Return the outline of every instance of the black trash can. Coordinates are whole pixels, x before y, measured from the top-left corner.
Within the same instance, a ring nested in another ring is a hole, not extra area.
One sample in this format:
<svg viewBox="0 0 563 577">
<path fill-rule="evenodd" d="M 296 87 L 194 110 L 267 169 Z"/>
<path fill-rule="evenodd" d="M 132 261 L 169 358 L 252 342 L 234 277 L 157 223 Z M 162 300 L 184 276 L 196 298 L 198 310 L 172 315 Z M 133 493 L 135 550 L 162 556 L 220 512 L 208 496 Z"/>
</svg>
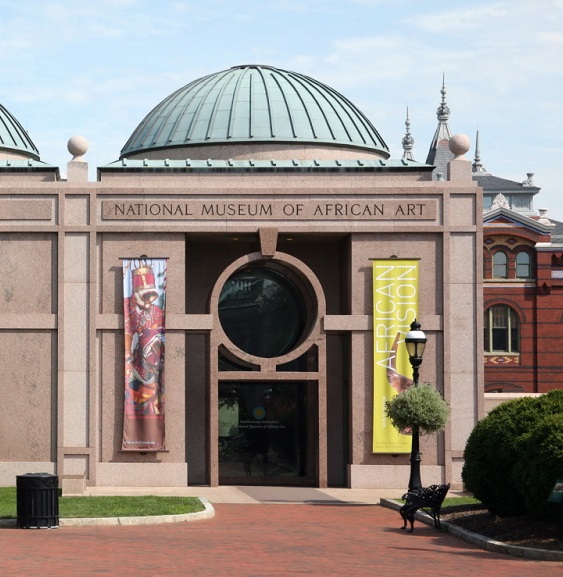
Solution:
<svg viewBox="0 0 563 577">
<path fill-rule="evenodd" d="M 29 473 L 16 477 L 17 495 L 17 528 L 54 528 L 59 527 L 58 476 L 45 473 Z"/>
</svg>

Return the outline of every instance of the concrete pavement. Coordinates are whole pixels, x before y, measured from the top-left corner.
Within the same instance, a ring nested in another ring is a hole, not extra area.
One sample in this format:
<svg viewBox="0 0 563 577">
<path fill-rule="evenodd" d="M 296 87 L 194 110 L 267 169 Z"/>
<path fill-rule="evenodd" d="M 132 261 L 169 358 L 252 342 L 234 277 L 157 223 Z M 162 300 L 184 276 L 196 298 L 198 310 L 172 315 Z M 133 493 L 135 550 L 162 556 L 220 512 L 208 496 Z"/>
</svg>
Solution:
<svg viewBox="0 0 563 577">
<path fill-rule="evenodd" d="M 199 486 L 183 487 L 92 487 L 86 489 L 86 495 L 152 495 L 175 496 L 191 496 L 207 498 L 212 504 L 221 503 L 239 504 L 282 503 L 333 502 L 370 505 L 379 504 L 381 498 L 400 498 L 404 493 L 406 489 L 364 489 L 330 488 L 325 489 L 294 487 L 281 487 L 221 486 L 217 487 Z"/>
</svg>

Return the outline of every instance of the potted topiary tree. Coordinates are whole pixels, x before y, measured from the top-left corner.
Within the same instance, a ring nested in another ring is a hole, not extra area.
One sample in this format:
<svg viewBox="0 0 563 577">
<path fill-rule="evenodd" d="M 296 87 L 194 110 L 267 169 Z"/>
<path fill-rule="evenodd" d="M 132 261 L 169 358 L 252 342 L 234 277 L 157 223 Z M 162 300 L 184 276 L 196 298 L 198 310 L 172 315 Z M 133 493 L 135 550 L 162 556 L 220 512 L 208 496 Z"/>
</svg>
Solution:
<svg viewBox="0 0 563 577">
<path fill-rule="evenodd" d="M 386 414 L 394 426 L 401 431 L 411 430 L 413 439 L 411 457 L 411 475 L 409 483 L 409 490 L 420 489 L 422 485 L 420 481 L 420 466 L 419 433 L 428 434 L 440 431 L 445 427 L 450 410 L 448 405 L 441 395 L 434 387 L 427 383 L 419 385 L 416 383 L 405 391 L 398 394 L 389 401 L 386 401 Z"/>
<path fill-rule="evenodd" d="M 386 402 L 386 414 L 393 425 L 400 430 L 413 429 L 417 428 L 420 433 L 428 434 L 440 431 L 445 427 L 450 411 L 448 405 L 439 392 L 428 383 L 412 386 L 405 391 L 396 395 L 392 400 Z"/>
</svg>

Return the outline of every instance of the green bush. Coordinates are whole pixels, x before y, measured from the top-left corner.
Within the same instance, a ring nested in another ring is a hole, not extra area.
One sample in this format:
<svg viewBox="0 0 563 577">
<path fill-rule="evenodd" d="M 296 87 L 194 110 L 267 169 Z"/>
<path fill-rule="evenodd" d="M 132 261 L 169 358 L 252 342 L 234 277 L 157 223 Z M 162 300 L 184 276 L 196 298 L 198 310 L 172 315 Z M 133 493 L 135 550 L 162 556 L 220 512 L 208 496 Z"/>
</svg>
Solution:
<svg viewBox="0 0 563 577">
<path fill-rule="evenodd" d="M 397 395 L 391 400 L 386 402 L 386 414 L 397 429 L 403 430 L 413 427 L 418 426 L 420 432 L 424 434 L 436 432 L 444 428 L 449 414 L 449 407 L 438 391 L 428 383 L 415 386 L 411 386 L 405 391 Z"/>
<path fill-rule="evenodd" d="M 490 512 L 500 517 L 523 514 L 524 492 L 521 481 L 515 470 L 515 466 L 523 452 L 526 445 L 526 434 L 531 433 L 546 416 L 563 413 L 563 390 L 556 390 L 537 398 L 526 397 L 501 404 L 490 412 L 483 420 L 479 422 L 470 435 L 467 442 L 464 455 L 465 462 L 462 472 L 462 478 L 467 490 L 473 493 L 476 498 L 483 502 Z"/>
<path fill-rule="evenodd" d="M 516 464 L 514 470 L 522 491 L 524 505 L 526 510 L 538 518 L 556 522 L 559 512 L 558 507 L 547 501 L 557 479 L 563 479 L 563 412 L 543 418 L 534 429 L 523 437 L 523 447 Z"/>
<path fill-rule="evenodd" d="M 553 414 L 558 414 L 563 413 L 563 389 L 558 390 L 554 390 L 541 396 L 536 398 L 537 405 L 541 413 L 546 416 Z"/>
</svg>

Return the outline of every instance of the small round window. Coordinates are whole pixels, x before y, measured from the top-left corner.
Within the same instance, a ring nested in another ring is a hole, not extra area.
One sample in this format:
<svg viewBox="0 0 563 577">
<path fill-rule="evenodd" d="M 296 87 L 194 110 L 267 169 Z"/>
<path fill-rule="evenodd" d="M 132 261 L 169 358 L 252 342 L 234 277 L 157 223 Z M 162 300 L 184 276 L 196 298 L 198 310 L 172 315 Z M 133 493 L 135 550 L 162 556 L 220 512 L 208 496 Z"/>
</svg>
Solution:
<svg viewBox="0 0 563 577">
<path fill-rule="evenodd" d="M 243 351 L 254 356 L 266 358 L 278 357 L 286 354 L 300 344 L 307 325 L 307 307 L 303 293 L 290 275 L 277 269 L 264 266 L 256 266 L 237 271 L 229 278 L 222 289 L 219 301 L 219 319 L 224 332 L 234 345 Z"/>
</svg>

